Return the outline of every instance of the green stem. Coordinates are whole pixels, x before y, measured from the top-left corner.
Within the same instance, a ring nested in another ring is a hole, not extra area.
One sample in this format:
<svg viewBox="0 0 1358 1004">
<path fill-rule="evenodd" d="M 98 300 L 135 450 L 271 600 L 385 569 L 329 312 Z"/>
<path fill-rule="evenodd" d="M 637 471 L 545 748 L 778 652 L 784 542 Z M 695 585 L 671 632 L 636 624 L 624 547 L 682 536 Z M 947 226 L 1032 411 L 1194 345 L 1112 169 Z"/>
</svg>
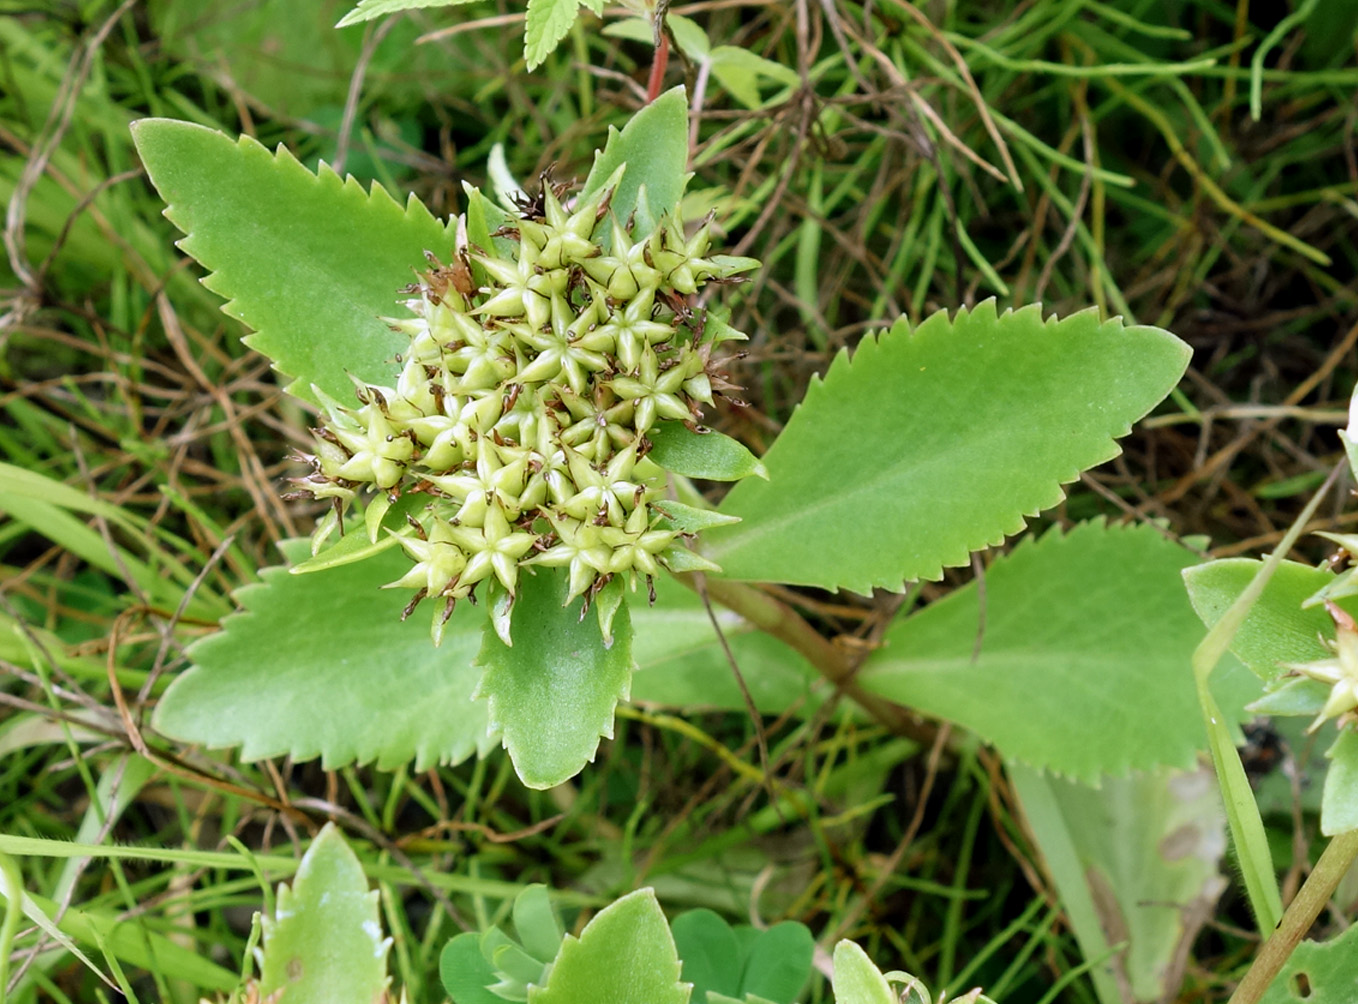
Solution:
<svg viewBox="0 0 1358 1004">
<path fill-rule="evenodd" d="M 1228 1004 L 1254 1004 L 1261 999 L 1280 971 L 1297 944 L 1301 941 L 1333 894 L 1338 884 L 1358 857 L 1358 830 L 1351 830 L 1334 837 L 1324 851 L 1310 875 L 1286 910 L 1275 931 L 1263 945 L 1247 973 L 1229 1000 Z"/>
<path fill-rule="evenodd" d="M 841 693 L 855 702 L 877 721 L 892 732 L 925 743 L 932 742 L 935 731 L 903 707 L 865 690 L 854 680 L 862 658 L 854 658 L 833 644 L 789 606 L 765 592 L 747 583 L 708 577 L 705 584 L 708 596 L 765 632 L 787 644 L 801 654 Z M 688 573 L 676 577 L 687 587 L 698 591 L 694 576 Z"/>
</svg>

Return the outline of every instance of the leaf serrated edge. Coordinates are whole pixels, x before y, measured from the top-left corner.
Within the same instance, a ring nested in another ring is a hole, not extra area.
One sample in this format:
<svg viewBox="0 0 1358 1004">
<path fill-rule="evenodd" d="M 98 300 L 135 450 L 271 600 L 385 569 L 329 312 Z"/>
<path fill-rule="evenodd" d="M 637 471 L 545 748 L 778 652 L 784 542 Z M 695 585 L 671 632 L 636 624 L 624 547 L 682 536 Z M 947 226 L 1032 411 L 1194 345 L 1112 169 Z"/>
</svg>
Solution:
<svg viewBox="0 0 1358 1004">
<path fill-rule="evenodd" d="M 424 744 L 412 745 L 410 755 L 383 759 L 383 750 L 375 747 L 363 748 L 351 745 L 344 756 L 335 757 L 333 749 L 309 748 L 293 742 L 292 746 L 273 748 L 245 737 L 242 741 L 208 746 L 209 749 L 237 749 L 239 757 L 246 763 L 286 755 L 299 763 L 319 759 L 323 769 L 329 770 L 351 765 L 360 767 L 375 763 L 380 770 L 390 770 L 413 760 L 417 772 L 439 765 L 451 764 L 453 759 L 440 753 L 431 758 Z M 224 615 L 218 622 L 218 630 L 195 640 L 185 647 L 184 653 L 191 663 L 176 679 L 206 671 L 194 658 L 195 651 L 205 644 L 209 646 L 218 642 L 230 631 L 259 614 L 259 607 L 249 602 L 249 597 L 271 591 L 274 581 L 287 582 L 293 565 L 287 564 L 284 552 L 285 563 L 272 565 L 259 571 L 259 581 L 247 583 L 230 592 L 229 597 L 239 607 Z M 493 736 L 487 735 L 476 740 L 474 755 L 483 757 L 493 746 Z M 473 667 L 480 668 L 474 660 Z"/>
<path fill-rule="evenodd" d="M 987 745 L 997 750 L 1009 762 L 1020 764 L 1042 774 L 1091 786 L 1098 787 L 1100 777 L 1125 778 L 1136 772 L 1152 769 L 1188 770 L 1197 763 L 1197 749 L 1190 750 L 1181 763 L 1161 762 L 1151 765 L 1136 765 L 1127 757 L 1106 767 L 1101 765 L 1088 772 L 1057 769 L 1049 762 L 1007 752 L 981 733 L 969 729 Z M 1145 523 L 1109 523 L 1106 517 L 1101 515 L 1068 527 L 1057 524 L 1039 534 L 1034 534 L 1020 541 L 1004 560 L 1009 560 L 1021 553 L 1029 560 L 1039 551 L 1060 549 L 1077 534 L 1096 531 L 1106 536 L 1117 534 L 1126 535 L 1145 529 Z M 959 589 L 940 599 L 938 603 L 946 603 L 954 596 L 962 596 Z M 1185 566 L 1183 572 L 1204 566 L 1199 564 Z M 1193 553 L 1177 541 L 1170 541 L 1188 553 Z M 1052 541 L 1051 547 L 1046 546 L 1048 541 Z"/>
<path fill-rule="evenodd" d="M 242 134 L 234 140 L 219 130 L 179 120 L 153 117 L 133 121 L 130 128 L 135 136 L 143 124 L 172 123 L 176 126 L 199 129 L 219 137 L 225 144 L 236 147 L 247 158 L 259 158 L 261 154 L 281 170 L 320 186 L 330 186 L 344 198 L 389 214 L 419 225 L 432 224 L 443 231 L 443 236 L 451 248 L 455 240 L 451 223 L 440 220 L 411 192 L 404 206 L 375 179 L 367 189 L 351 173 L 342 177 L 323 160 L 314 174 L 281 142 L 273 151 L 252 136 Z M 165 198 L 166 207 L 161 214 L 185 235 L 174 244 L 207 270 L 201 281 L 204 287 L 223 298 L 222 312 L 251 329 L 241 341 L 270 358 L 271 368 L 290 382 L 283 388 L 286 392 L 306 399 L 308 394 L 298 392 L 299 376 L 285 369 L 282 363 L 255 345 L 260 335 L 268 338 L 269 330 L 256 328 L 242 316 L 236 304 L 239 299 L 216 266 L 200 257 L 196 250 L 195 234 L 183 219 L 184 214 L 192 215 L 192 210 Z M 393 306 L 399 299 L 393 292 Z"/>
<path fill-rule="evenodd" d="M 1153 325 L 1128 324 L 1120 314 L 1103 320 L 1097 307 L 1089 306 L 1062 318 L 1054 312 L 1043 315 L 1040 302 L 999 311 L 996 297 L 989 297 L 974 306 L 936 311 L 915 327 L 905 315 L 887 326 L 866 334 L 851 351 L 846 345 L 836 353 L 824 375 L 813 373 L 803 399 L 794 407 L 793 415 L 821 395 L 836 393 L 829 387 L 833 381 L 847 379 L 863 356 L 864 364 L 871 364 L 875 353 L 884 351 L 887 338 L 912 340 L 922 334 L 933 338 L 933 328 L 951 329 L 977 315 L 998 325 L 1008 317 L 1020 318 L 1036 314 L 1039 330 L 1054 335 L 1072 322 L 1094 320 L 1091 335 L 1096 337 L 1140 330 L 1175 336 Z M 1064 486 L 1077 482 L 1083 472 L 1119 456 L 1123 450 L 1118 441 L 1131 433 L 1134 426 L 1160 402 L 1156 401 L 1141 415 L 1122 424 L 1119 431 L 1108 433 L 1106 443 L 1112 450 L 1086 466 L 1075 466 L 1069 474 L 1053 476 L 1054 495 L 1031 510 L 1022 510 L 995 535 L 964 546 L 965 550 L 950 558 L 945 557 L 912 580 L 892 575 L 870 578 L 856 583 L 846 581 L 834 586 L 821 586 L 836 592 L 844 590 L 868 596 L 875 587 L 899 593 L 908 581 L 940 581 L 946 568 L 964 567 L 974 553 L 995 547 L 1027 529 L 1029 521 L 1068 498 Z M 1185 368 L 1192 355 L 1191 348 L 1177 339 Z M 719 562 L 724 549 L 718 544 L 712 547 L 710 556 Z"/>
</svg>

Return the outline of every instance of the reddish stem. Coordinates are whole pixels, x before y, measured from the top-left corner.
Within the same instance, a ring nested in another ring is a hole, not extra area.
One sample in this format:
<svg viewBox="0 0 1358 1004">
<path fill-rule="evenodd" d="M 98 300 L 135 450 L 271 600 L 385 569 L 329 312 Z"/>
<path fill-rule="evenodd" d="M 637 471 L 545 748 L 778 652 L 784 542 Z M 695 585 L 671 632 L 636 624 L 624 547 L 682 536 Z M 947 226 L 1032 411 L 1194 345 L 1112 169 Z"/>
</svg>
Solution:
<svg viewBox="0 0 1358 1004">
<path fill-rule="evenodd" d="M 668 36 L 662 31 L 659 35 L 648 84 L 647 103 L 653 102 L 660 94 L 668 64 L 669 46 Z"/>
</svg>

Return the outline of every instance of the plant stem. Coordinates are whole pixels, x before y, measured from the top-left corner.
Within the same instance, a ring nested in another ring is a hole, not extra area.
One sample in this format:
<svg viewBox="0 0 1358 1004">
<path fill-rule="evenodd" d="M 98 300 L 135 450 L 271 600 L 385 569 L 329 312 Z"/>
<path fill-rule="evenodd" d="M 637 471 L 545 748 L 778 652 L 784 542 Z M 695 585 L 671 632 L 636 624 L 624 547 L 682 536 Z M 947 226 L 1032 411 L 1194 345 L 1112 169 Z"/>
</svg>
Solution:
<svg viewBox="0 0 1358 1004">
<path fill-rule="evenodd" d="M 1320 857 L 1310 875 L 1284 913 L 1276 929 L 1263 945 L 1247 973 L 1229 1000 L 1228 1004 L 1255 1004 L 1267 990 L 1296 946 L 1303 938 L 1329 900 L 1338 884 L 1358 856 L 1358 830 L 1350 830 L 1334 837 Z"/>
<path fill-rule="evenodd" d="M 834 645 L 788 605 L 750 584 L 709 577 L 705 582 L 708 596 L 803 655 L 839 692 L 854 701 L 878 722 L 895 734 L 906 736 L 926 744 L 932 741 L 937 730 L 911 714 L 907 709 L 863 689 L 854 680 L 861 658 L 853 657 Z M 676 576 L 686 586 L 697 591 L 694 574 Z"/>
<path fill-rule="evenodd" d="M 655 102 L 661 92 L 668 63 L 669 45 L 668 37 L 664 31 L 660 30 L 657 35 L 653 62 L 648 80 L 647 103 Z"/>
</svg>

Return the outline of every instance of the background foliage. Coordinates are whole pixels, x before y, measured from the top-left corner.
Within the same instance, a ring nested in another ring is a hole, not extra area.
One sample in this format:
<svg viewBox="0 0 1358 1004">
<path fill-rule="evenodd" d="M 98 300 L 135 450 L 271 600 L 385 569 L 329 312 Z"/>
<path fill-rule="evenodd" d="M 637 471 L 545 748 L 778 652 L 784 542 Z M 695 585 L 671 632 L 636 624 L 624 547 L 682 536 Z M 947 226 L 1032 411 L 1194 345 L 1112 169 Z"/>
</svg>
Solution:
<svg viewBox="0 0 1358 1004">
<path fill-rule="evenodd" d="M 735 638 L 736 657 L 779 667 L 755 697 L 766 755 L 729 676 L 678 694 L 665 663 L 686 658 L 652 639 L 707 621 L 690 596 L 636 616 L 641 673 L 595 766 L 567 787 L 525 791 L 500 752 L 450 768 L 420 760 L 390 772 L 288 760 L 307 736 L 281 706 L 270 761 L 184 748 L 148 729 L 149 712 L 191 642 L 232 609 L 232 591 L 307 586 L 259 574 L 318 514 L 277 498 L 309 421 L 183 256 L 131 149 L 130 121 L 164 114 L 250 137 L 396 192 L 414 191 L 440 215 L 462 209 L 464 179 L 489 191 L 556 165 L 556 176 L 583 178 L 608 125 L 621 126 L 642 101 L 651 48 L 625 20 L 584 13 L 538 70 L 525 73 L 521 5 L 472 4 L 333 29 L 347 5 L 62 2 L 0 5 L 0 190 L 8 205 L 0 283 L 0 615 L 0 831 L 9 837 L 183 850 L 151 859 L 24 853 L 23 886 L 64 909 L 61 927 L 121 991 L 61 951 L 15 955 L 16 1000 L 195 999 L 232 986 L 257 910 L 299 845 L 333 818 L 357 846 L 393 941 L 391 967 L 413 1002 L 441 1000 L 437 958 L 449 936 L 492 919 L 521 882 L 564 888 L 567 920 L 645 883 L 666 907 L 804 921 L 827 946 L 839 934 L 955 993 L 981 982 L 998 1001 L 1094 1000 L 1078 946 L 1053 905 L 1065 879 L 1040 869 L 999 759 L 983 745 L 955 741 L 928 756 L 932 726 L 896 738 L 862 720 L 763 635 Z M 733 253 L 757 254 L 766 265 L 728 300 L 753 341 L 737 372 L 747 403 L 712 422 L 762 452 L 835 352 L 891 319 L 997 298 L 1000 309 L 1039 300 L 1064 315 L 1088 306 L 1175 331 L 1195 352 L 1177 396 L 1043 522 L 1138 515 L 1225 556 L 1268 550 L 1340 454 L 1334 435 L 1357 370 L 1353 6 L 1341 0 L 1231 6 L 1204 1 L 996 4 L 861 4 L 687 4 L 667 84 L 687 83 L 694 104 L 691 209 L 718 208 Z M 1277 858 L 1293 884 L 1307 864 L 1320 788 L 1305 781 L 1324 753 L 1288 721 L 1282 729 L 1297 781 L 1273 773 L 1259 782 Z M 1181 999 L 1214 999 L 1251 950 L 1237 893 L 1229 891 L 1179 974 Z M 845 647 L 879 642 L 901 597 L 829 595 L 810 588 L 788 597 Z M 911 592 L 933 621 L 962 616 L 983 585 L 966 572 Z M 335 606 L 291 637 L 298 672 L 330 655 L 345 611 Z M 1063 543 L 1057 530 L 995 561 L 993 586 Z M 879 671 L 927 691 L 927 670 L 882 661 Z M 322 250 L 353 260 L 364 252 L 335 232 Z M 1052 790 L 1046 828 L 1062 828 L 1067 794 Z M 1317 528 L 1351 523 L 1336 501 Z M 1142 896 L 1113 864 L 1118 892 Z M 467 722 L 423 722 L 457 735 Z"/>
</svg>

